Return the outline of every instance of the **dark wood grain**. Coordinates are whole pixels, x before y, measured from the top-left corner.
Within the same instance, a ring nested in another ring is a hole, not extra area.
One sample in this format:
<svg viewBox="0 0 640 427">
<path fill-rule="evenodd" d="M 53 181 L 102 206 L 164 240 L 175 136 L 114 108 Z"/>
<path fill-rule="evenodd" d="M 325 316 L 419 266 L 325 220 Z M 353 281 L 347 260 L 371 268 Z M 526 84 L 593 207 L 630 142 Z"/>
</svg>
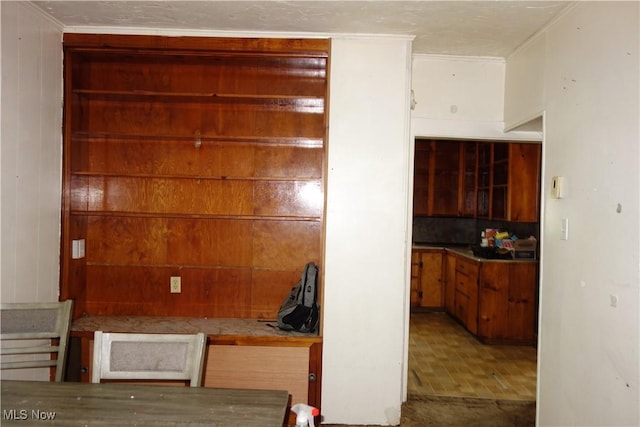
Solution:
<svg viewBox="0 0 640 427">
<path fill-rule="evenodd" d="M 83 314 L 272 318 L 306 263 L 312 260 L 322 267 L 323 229 L 329 40 L 219 38 L 65 34 L 65 101 L 61 295 L 76 300 L 75 318 Z M 86 258 L 70 259 L 71 240 L 86 239 Z M 170 276 L 181 276 L 182 293 L 169 293 Z"/>
</svg>

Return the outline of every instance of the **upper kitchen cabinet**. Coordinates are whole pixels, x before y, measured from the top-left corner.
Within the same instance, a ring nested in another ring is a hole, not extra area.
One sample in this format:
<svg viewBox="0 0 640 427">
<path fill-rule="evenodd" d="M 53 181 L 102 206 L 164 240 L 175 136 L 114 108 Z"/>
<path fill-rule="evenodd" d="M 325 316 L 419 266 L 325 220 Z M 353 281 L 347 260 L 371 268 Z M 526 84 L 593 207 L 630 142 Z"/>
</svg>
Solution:
<svg viewBox="0 0 640 427">
<path fill-rule="evenodd" d="M 474 216 L 475 212 L 476 176 L 476 146 L 474 142 L 462 143 L 457 141 L 439 140 L 424 140 L 418 139 L 416 142 L 414 178 L 414 215 L 431 216 Z"/>
<path fill-rule="evenodd" d="M 495 220 L 506 220 L 516 222 L 537 222 L 539 218 L 540 176 L 541 145 L 534 143 L 516 143 L 484 142 L 479 144 L 478 151 L 478 178 L 477 201 L 477 217 Z"/>
<path fill-rule="evenodd" d="M 470 217 L 518 222 L 537 222 L 539 217 L 541 144 L 534 143 L 488 142 L 417 139 L 415 145 L 414 192 L 414 216 Z"/>
<path fill-rule="evenodd" d="M 76 314 L 272 318 L 308 260 L 322 266 L 327 80 L 329 40 L 275 39 L 249 39 L 76 34 L 64 34 L 65 74 L 64 163 L 62 220 L 61 297 L 76 299 Z M 181 287 L 170 291 L 171 278 L 180 277 Z"/>
</svg>

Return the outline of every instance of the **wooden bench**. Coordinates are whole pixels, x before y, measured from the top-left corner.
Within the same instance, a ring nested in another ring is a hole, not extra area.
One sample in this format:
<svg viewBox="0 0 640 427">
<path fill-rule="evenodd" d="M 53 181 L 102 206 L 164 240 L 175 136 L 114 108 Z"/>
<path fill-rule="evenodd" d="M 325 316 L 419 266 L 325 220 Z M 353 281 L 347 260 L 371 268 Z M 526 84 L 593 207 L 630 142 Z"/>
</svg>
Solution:
<svg viewBox="0 0 640 427">
<path fill-rule="evenodd" d="M 281 331 L 272 325 L 276 322 L 253 319 L 129 316 L 86 316 L 73 321 L 71 328 L 72 346 L 79 354 L 79 381 L 90 382 L 94 332 L 99 330 L 107 332 L 166 333 L 191 333 L 204 332 L 208 338 L 208 348 L 204 370 L 203 386 L 208 387 L 247 389 L 264 389 L 287 390 L 291 396 L 291 404 L 304 403 L 320 408 L 321 387 L 322 339 L 320 335 Z"/>
</svg>

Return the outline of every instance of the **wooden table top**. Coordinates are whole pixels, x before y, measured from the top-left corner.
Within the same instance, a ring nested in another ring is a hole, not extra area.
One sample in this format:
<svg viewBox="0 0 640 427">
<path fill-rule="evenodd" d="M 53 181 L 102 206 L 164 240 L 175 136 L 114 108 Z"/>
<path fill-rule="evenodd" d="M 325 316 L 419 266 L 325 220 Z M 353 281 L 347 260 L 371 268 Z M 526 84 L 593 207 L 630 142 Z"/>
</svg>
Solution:
<svg viewBox="0 0 640 427">
<path fill-rule="evenodd" d="M 203 426 L 282 427 L 288 402 L 288 393 L 283 391 L 246 390 L 104 383 L 100 384 L 69 382 L 58 383 L 48 382 L 1 380 L 1 393 L 2 425 L 104 426 Z"/>
</svg>

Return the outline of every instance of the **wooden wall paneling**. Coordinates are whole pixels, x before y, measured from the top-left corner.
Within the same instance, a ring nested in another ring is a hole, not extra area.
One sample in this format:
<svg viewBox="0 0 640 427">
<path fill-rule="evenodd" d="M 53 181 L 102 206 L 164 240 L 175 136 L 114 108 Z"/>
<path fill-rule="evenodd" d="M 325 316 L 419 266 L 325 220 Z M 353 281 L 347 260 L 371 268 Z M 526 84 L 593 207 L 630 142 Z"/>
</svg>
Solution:
<svg viewBox="0 0 640 427">
<path fill-rule="evenodd" d="M 320 221 L 274 221 L 264 220 L 262 221 L 254 221 L 253 240 L 253 251 L 252 266 L 258 269 L 268 269 L 296 271 L 300 273 L 307 262 L 314 261 L 321 266 L 322 253 L 321 241 L 322 229 Z"/>
<path fill-rule="evenodd" d="M 323 190 L 320 180 L 306 181 L 294 181 L 254 181 L 254 214 L 259 216 L 298 217 L 306 217 L 318 219 L 321 217 L 324 205 Z"/>
<path fill-rule="evenodd" d="M 67 245 L 74 217 L 83 225 L 76 234 L 87 238 L 86 269 L 73 276 L 65 250 L 62 277 L 74 279 L 66 288 L 70 296 L 85 298 L 84 312 L 96 314 L 128 314 L 239 317 L 272 317 L 290 288 L 295 284 L 305 263 L 312 260 L 322 266 L 326 113 L 328 41 L 183 38 L 65 34 L 66 91 L 64 209 L 62 245 Z M 182 276 L 182 294 L 169 294 L 169 276 Z"/>
<path fill-rule="evenodd" d="M 309 369 L 308 404 L 321 409 L 321 396 L 322 374 L 322 362 L 323 342 L 312 343 L 309 349 Z"/>
<path fill-rule="evenodd" d="M 251 287 L 251 269 L 217 268 L 206 269 L 189 267 L 178 268 L 172 267 L 96 266 L 87 266 L 86 306 L 89 313 L 99 315 L 187 316 L 194 317 L 250 317 Z M 170 294 L 168 278 L 172 275 L 179 275 L 182 279 L 182 292 L 178 294 Z"/>
</svg>

